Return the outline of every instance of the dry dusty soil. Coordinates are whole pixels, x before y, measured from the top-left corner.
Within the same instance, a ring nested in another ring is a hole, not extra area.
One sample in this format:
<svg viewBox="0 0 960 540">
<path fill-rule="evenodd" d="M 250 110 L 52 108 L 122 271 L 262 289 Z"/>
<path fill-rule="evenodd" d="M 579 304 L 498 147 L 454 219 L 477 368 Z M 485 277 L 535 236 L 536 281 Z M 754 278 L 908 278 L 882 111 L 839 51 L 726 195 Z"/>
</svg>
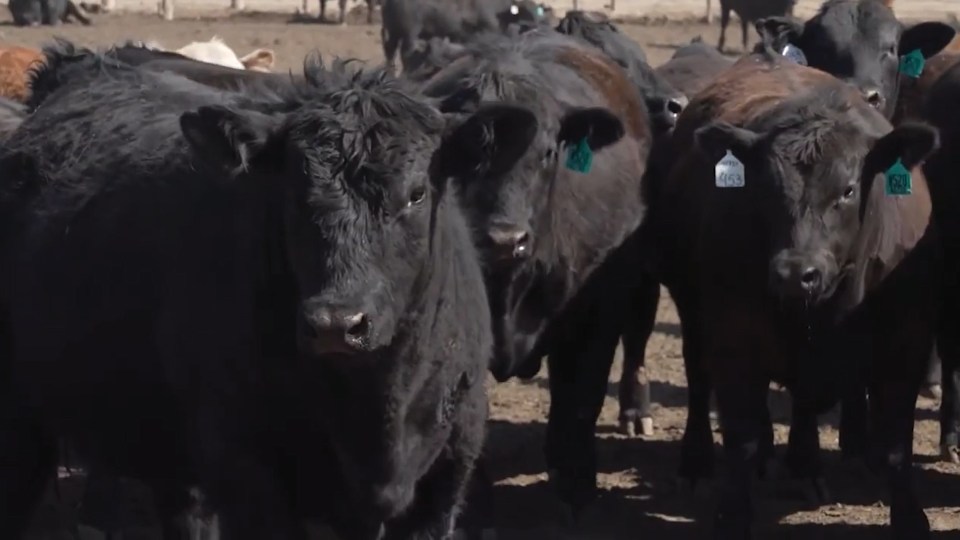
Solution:
<svg viewBox="0 0 960 540">
<path fill-rule="evenodd" d="M 544 372 L 530 381 L 490 385 L 492 412 L 488 458 L 496 482 L 496 519 L 500 540 L 579 539 L 673 539 L 704 538 L 713 498 L 709 493 L 697 495 L 676 489 L 679 443 L 684 423 L 686 390 L 676 310 L 669 300 L 662 301 L 658 324 L 647 350 L 648 369 L 652 377 L 657 433 L 646 439 L 628 439 L 616 434 L 615 381 L 619 380 L 619 358 L 612 376 L 609 395 L 598 428 L 602 496 L 575 528 L 568 525 L 547 484 L 541 449 L 549 400 Z M 382 57 L 378 26 L 360 25 L 360 17 L 353 13 L 351 26 L 288 24 L 286 15 L 250 14 L 219 17 L 189 18 L 181 9 L 175 22 L 165 23 L 154 17 L 134 14 L 100 16 L 93 27 L 67 25 L 57 28 L 19 29 L 0 22 L 0 43 L 39 45 L 58 35 L 92 47 L 129 39 L 152 39 L 172 47 L 219 35 L 240 54 L 261 46 L 276 50 L 279 70 L 298 69 L 305 54 L 311 51 L 377 61 Z M 830 504 L 810 504 L 800 488 L 782 478 L 757 482 L 757 539 L 849 540 L 886 538 L 889 514 L 882 482 L 840 463 L 837 450 L 836 417 L 827 416 L 822 423 L 821 440 L 826 456 L 829 485 L 835 500 Z M 936 404 L 921 397 L 917 411 L 914 447 L 919 459 L 915 477 L 937 539 L 960 539 L 960 467 L 939 463 L 937 456 Z M 697 23 L 668 23 L 655 26 L 624 25 L 624 30 L 645 47 L 654 65 L 666 61 L 676 47 L 698 35 L 715 44 L 718 28 Z M 70 520 L 75 510 L 69 493 L 58 506 L 51 500 L 38 517 L 37 538 L 66 538 L 46 531 Z M 789 419 L 788 396 L 772 393 L 778 441 L 782 453 Z M 739 44 L 739 26 L 734 22 L 728 44 Z M 943 18 L 943 13 L 933 13 L 930 18 Z"/>
</svg>

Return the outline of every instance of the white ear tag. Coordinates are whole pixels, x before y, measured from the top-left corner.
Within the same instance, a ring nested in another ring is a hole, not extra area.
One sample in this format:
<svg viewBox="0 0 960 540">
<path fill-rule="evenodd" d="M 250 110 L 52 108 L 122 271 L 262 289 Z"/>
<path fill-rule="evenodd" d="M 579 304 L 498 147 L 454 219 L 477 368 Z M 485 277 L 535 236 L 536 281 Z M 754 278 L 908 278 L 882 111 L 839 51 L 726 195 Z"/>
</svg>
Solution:
<svg viewBox="0 0 960 540">
<path fill-rule="evenodd" d="M 726 155 L 715 165 L 715 186 L 722 188 L 740 188 L 745 186 L 745 172 L 744 165 L 727 149 Z"/>
<path fill-rule="evenodd" d="M 519 9 L 517 5 L 511 5 L 510 9 L 510 13 L 513 15 L 518 15 L 519 11 Z"/>
<path fill-rule="evenodd" d="M 799 47 L 789 43 L 781 50 L 781 55 L 797 64 L 805 66 L 808 65 L 805 55 Z"/>
</svg>

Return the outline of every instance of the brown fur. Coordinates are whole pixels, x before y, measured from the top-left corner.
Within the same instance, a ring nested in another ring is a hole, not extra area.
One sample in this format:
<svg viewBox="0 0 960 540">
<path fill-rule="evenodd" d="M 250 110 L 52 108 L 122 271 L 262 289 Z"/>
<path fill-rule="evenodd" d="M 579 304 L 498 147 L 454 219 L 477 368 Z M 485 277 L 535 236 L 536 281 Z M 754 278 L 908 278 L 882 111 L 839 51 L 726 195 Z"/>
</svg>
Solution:
<svg viewBox="0 0 960 540">
<path fill-rule="evenodd" d="M 28 73 L 30 67 L 43 61 L 43 54 L 38 50 L 26 47 L 13 46 L 0 48 L 0 96 L 23 103 L 29 98 Z"/>
<path fill-rule="evenodd" d="M 557 57 L 559 63 L 570 68 L 592 84 L 606 99 L 606 106 L 624 122 L 627 133 L 636 139 L 647 139 L 650 135 L 646 109 L 636 89 L 623 73 L 621 68 L 606 57 L 600 54 L 593 54 L 566 47 Z"/>
</svg>

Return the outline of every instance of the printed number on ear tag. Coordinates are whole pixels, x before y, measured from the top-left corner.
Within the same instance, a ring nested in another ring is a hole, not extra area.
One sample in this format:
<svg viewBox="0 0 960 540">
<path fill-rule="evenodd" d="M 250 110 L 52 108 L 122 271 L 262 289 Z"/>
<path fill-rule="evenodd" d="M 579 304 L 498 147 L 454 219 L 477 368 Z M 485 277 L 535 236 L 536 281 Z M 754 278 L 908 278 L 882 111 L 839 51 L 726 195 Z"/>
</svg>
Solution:
<svg viewBox="0 0 960 540">
<path fill-rule="evenodd" d="M 805 55 L 799 47 L 788 43 L 781 51 L 781 55 L 797 64 L 805 66 L 808 65 Z"/>
<path fill-rule="evenodd" d="M 886 171 L 885 178 L 886 194 L 890 196 L 895 196 L 910 195 L 912 192 L 912 180 L 910 172 L 905 167 L 899 157 L 894 164 Z"/>
<path fill-rule="evenodd" d="M 918 48 L 900 57 L 899 71 L 910 78 L 918 78 L 921 74 L 925 64 L 925 60 L 923 54 Z"/>
<path fill-rule="evenodd" d="M 725 188 L 737 188 L 744 187 L 745 183 L 745 169 L 743 164 L 734 156 L 730 150 L 726 150 L 726 155 L 715 165 L 715 183 L 716 187 Z"/>
<path fill-rule="evenodd" d="M 582 138 L 576 145 L 571 147 L 566 162 L 566 167 L 571 170 L 579 172 L 584 174 L 589 172 L 592 166 L 592 161 L 593 153 L 588 143 L 586 138 Z"/>
</svg>

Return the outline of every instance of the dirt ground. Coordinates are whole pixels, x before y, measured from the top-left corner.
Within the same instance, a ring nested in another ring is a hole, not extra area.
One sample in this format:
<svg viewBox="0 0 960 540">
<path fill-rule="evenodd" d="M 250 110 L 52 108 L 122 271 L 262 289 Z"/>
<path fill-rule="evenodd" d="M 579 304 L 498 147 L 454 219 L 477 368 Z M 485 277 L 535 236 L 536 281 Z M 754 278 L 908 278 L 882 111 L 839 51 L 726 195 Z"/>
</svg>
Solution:
<svg viewBox="0 0 960 540">
<path fill-rule="evenodd" d="M 710 495 L 695 495 L 677 490 L 675 471 L 686 412 L 685 384 L 676 311 L 670 300 L 662 301 L 656 331 L 647 348 L 647 359 L 655 405 L 656 434 L 648 439 L 628 439 L 616 434 L 616 385 L 612 382 L 598 430 L 602 496 L 577 526 L 570 526 L 548 487 L 541 450 L 549 399 L 544 372 L 532 381 L 490 385 L 492 417 L 488 458 L 496 482 L 496 524 L 500 540 L 580 539 L 591 540 L 647 538 L 680 540 L 705 537 L 713 501 Z M 152 39 L 172 47 L 219 35 L 241 55 L 258 46 L 275 49 L 278 59 L 277 70 L 298 69 L 305 53 L 316 50 L 327 56 L 356 57 L 377 62 L 382 58 L 378 27 L 362 25 L 341 26 L 287 23 L 286 15 L 246 14 L 226 19 L 210 17 L 187 19 L 181 11 L 176 22 L 166 23 L 153 16 L 131 15 L 100 16 L 92 28 L 69 25 L 53 29 L 18 29 L 0 21 L 0 43 L 39 45 L 59 35 L 83 45 L 100 46 L 127 39 Z M 820 438 L 826 455 L 829 484 L 836 502 L 824 506 L 810 505 L 799 487 L 784 480 L 767 480 L 756 484 L 758 539 L 848 540 L 885 538 L 889 516 L 882 482 L 839 464 L 835 418 L 825 418 Z M 920 492 L 937 539 L 960 538 L 960 467 L 938 462 L 935 403 L 921 398 L 918 408 L 914 447 L 920 464 L 915 470 Z M 719 29 L 704 24 L 624 25 L 623 29 L 643 45 L 654 65 L 667 60 L 675 48 L 698 35 L 715 44 Z M 788 397 L 774 393 L 771 398 L 781 453 L 785 442 L 789 414 Z M 47 532 L 69 520 L 75 509 L 52 504 L 45 506 L 38 521 Z M 733 23 L 727 42 L 735 46 L 740 42 L 738 24 Z M 65 538 L 39 531 L 37 538 Z M 611 381 L 619 380 L 619 357 Z"/>
</svg>

